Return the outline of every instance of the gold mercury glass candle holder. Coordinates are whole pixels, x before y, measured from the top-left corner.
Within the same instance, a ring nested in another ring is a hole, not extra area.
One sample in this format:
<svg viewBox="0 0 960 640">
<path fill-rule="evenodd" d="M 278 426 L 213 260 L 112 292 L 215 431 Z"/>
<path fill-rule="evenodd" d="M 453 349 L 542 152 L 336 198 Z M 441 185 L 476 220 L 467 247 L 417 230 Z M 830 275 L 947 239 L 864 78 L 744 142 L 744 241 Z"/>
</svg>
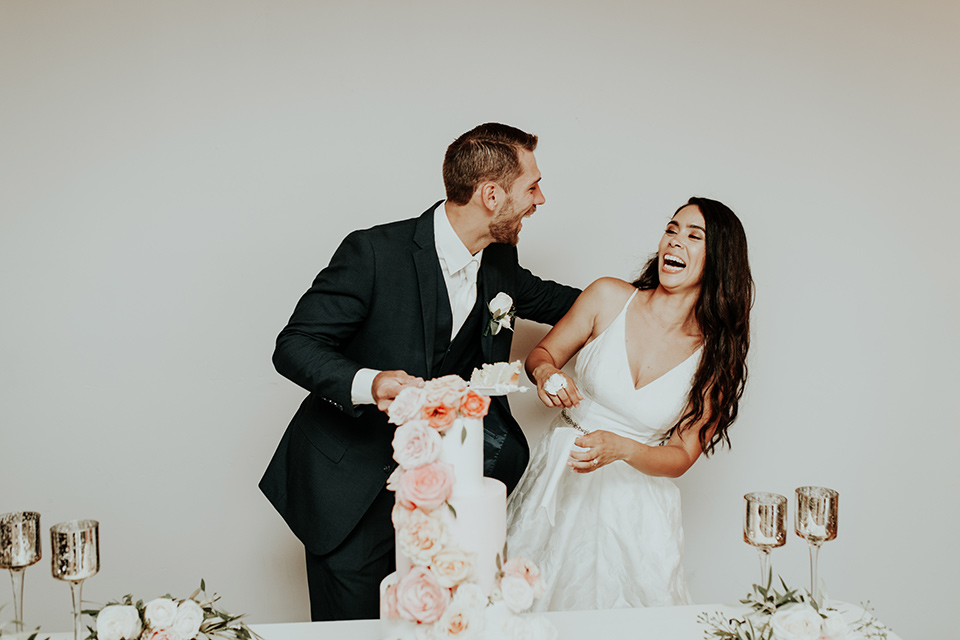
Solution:
<svg viewBox="0 0 960 640">
<path fill-rule="evenodd" d="M 28 511 L 0 515 L 0 567 L 10 570 L 13 592 L 14 613 L 18 632 L 23 632 L 23 587 L 24 569 L 40 560 L 41 556 L 40 531 L 40 513 Z"/>
<path fill-rule="evenodd" d="M 773 548 L 783 546 L 786 542 L 786 526 L 787 498 L 779 494 L 764 492 L 754 492 L 744 495 L 745 507 L 743 526 L 743 536 L 745 542 L 757 548 L 760 555 L 761 585 L 766 584 L 771 577 L 770 553 Z"/>
<path fill-rule="evenodd" d="M 51 538 L 51 567 L 53 577 L 70 583 L 73 604 L 74 626 L 74 640 L 81 640 L 81 610 L 82 584 L 84 580 L 96 574 L 100 569 L 99 549 L 98 522 L 94 520 L 75 520 L 56 524 L 50 528 Z"/>
</svg>

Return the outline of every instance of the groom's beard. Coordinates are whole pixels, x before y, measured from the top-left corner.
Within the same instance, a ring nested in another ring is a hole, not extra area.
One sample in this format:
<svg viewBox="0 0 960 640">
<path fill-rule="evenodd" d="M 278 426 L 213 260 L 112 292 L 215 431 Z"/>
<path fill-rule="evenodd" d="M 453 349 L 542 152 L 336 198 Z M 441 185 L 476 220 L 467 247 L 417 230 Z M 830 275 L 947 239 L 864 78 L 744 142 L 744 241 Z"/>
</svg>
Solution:
<svg viewBox="0 0 960 640">
<path fill-rule="evenodd" d="M 495 242 L 512 246 L 516 246 L 519 241 L 519 236 L 522 226 L 522 221 L 525 217 L 534 213 L 536 209 L 536 205 L 532 205 L 526 212 L 520 213 L 517 212 L 512 198 L 508 197 L 501 210 L 490 224 L 489 231 Z"/>
</svg>

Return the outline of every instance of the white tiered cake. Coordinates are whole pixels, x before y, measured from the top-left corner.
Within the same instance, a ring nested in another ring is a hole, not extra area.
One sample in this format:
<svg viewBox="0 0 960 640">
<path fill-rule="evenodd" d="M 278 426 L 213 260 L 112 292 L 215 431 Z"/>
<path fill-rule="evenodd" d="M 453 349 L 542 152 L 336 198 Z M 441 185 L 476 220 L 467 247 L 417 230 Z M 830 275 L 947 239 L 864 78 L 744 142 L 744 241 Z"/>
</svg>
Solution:
<svg viewBox="0 0 960 640">
<path fill-rule="evenodd" d="M 483 477 L 483 420 L 491 399 L 470 389 L 457 375 L 427 381 L 422 389 L 406 388 L 389 407 L 390 422 L 399 425 L 394 436 L 394 457 L 400 465 L 388 481 L 388 488 L 396 492 L 397 502 L 393 514 L 396 537 L 397 571 L 386 578 L 381 585 L 381 619 L 385 621 L 386 638 L 425 638 L 469 635 L 502 638 L 528 634 L 534 624 L 545 638 L 554 634 L 542 616 L 515 617 L 512 613 L 528 609 L 544 587 L 538 571 L 529 561 L 504 559 L 506 488 L 500 481 Z"/>
</svg>

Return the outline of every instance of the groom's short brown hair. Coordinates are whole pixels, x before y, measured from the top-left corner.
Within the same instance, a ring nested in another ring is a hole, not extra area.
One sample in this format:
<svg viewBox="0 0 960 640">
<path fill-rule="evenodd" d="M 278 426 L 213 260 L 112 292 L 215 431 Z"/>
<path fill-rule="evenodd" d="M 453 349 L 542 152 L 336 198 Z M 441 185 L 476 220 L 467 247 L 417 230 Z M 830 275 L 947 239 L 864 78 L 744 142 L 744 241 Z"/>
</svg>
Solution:
<svg viewBox="0 0 960 640">
<path fill-rule="evenodd" d="M 538 137 L 511 126 L 497 123 L 487 123 L 478 126 L 458 137 L 447 149 L 443 164 L 443 177 L 447 198 L 452 204 L 463 205 L 468 203 L 478 185 L 484 182 L 494 181 L 507 191 L 522 172 L 518 150 L 522 148 L 531 152 L 536 149 Z"/>
</svg>

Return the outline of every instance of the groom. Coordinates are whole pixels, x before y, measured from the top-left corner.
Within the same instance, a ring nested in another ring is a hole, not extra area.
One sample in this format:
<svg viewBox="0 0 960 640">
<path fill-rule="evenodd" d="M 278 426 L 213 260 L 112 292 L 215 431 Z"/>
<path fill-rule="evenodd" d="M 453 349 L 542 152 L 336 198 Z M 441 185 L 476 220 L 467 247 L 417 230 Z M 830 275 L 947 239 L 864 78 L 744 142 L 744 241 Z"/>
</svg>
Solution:
<svg viewBox="0 0 960 640">
<path fill-rule="evenodd" d="M 379 615 L 379 582 L 394 569 L 394 532 L 390 515 L 395 496 L 384 487 L 396 464 L 391 457 L 393 430 L 384 412 L 402 388 L 450 373 L 467 379 L 480 364 L 509 360 L 512 331 L 491 332 L 489 302 L 501 292 L 511 296 L 517 316 L 552 325 L 564 315 L 579 294 L 579 290 L 538 278 L 518 264 L 516 247 L 523 220 L 545 201 L 539 186 L 540 175 L 534 155 L 538 137 L 506 125 L 488 122 L 460 136 L 448 148 L 442 165 L 446 197 L 418 217 L 350 233 L 297 305 L 286 327 L 279 334 L 273 359 L 278 372 L 310 392 L 291 421 L 259 486 L 305 546 L 312 619 L 317 620 L 375 618 Z M 494 397 L 484 424 L 484 474 L 502 480 L 512 491 L 529 460 L 529 447 L 504 397 Z"/>
</svg>

